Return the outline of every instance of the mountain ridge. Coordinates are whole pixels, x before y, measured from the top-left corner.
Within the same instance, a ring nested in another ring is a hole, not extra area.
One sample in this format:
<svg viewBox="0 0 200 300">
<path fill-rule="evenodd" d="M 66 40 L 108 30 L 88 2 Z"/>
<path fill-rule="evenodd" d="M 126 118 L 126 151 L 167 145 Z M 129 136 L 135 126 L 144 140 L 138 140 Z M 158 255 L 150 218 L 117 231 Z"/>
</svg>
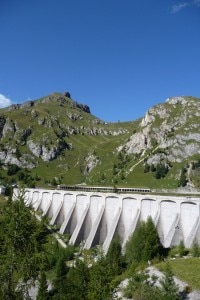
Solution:
<svg viewBox="0 0 200 300">
<path fill-rule="evenodd" d="M 28 173 L 30 178 L 28 184 L 36 185 L 76 184 L 85 183 L 91 185 L 103 185 L 140 186 L 168 188 L 177 188 L 180 184 L 181 174 L 185 176 L 185 185 L 198 188 L 199 184 L 197 175 L 199 171 L 198 162 L 200 158 L 200 127 L 198 120 L 200 113 L 200 99 L 191 96 L 173 97 L 169 98 L 163 103 L 157 104 L 150 108 L 143 117 L 134 121 L 110 123 L 106 122 L 91 114 L 90 107 L 72 100 L 70 93 L 55 93 L 34 101 L 27 101 L 22 104 L 15 104 L 0 110 L 0 153 L 2 182 L 11 180 L 24 183 L 19 174 Z M 15 174 L 8 175 L 8 171 L 14 167 L 18 169 Z"/>
</svg>

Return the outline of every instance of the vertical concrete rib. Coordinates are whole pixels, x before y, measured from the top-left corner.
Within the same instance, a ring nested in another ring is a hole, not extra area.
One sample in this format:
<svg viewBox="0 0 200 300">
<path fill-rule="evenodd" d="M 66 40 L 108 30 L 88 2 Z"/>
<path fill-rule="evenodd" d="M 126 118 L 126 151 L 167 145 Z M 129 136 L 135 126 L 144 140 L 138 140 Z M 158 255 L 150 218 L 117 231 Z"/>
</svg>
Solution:
<svg viewBox="0 0 200 300">
<path fill-rule="evenodd" d="M 26 190 L 24 194 L 24 198 L 25 204 L 26 206 L 30 206 L 32 201 L 32 191 L 28 190 Z"/>
<path fill-rule="evenodd" d="M 49 198 L 47 202 L 46 204 L 45 202 L 45 205 L 42 216 L 47 216 L 49 210 L 52 204 L 52 199 L 53 201 L 52 196 L 51 194 L 51 197 L 49 192 Z M 42 201 L 43 203 L 43 200 Z"/>
<path fill-rule="evenodd" d="M 103 245 L 106 239 L 106 238 L 110 231 L 111 225 L 112 227 L 113 220 L 115 217 L 118 211 L 118 208 L 121 207 L 119 196 L 113 195 L 112 194 L 108 195 L 104 194 L 106 195 L 104 199 L 105 203 L 105 208 L 103 216 L 102 216 L 99 228 L 97 232 L 97 239 L 95 236 L 95 243 L 97 244 L 101 244 Z"/>
<path fill-rule="evenodd" d="M 50 206 L 52 200 L 52 196 L 50 190 L 49 192 L 43 191 L 42 192 L 40 205 L 37 208 L 37 210 L 39 210 L 43 212 L 43 216 L 45 216 Z"/>
<path fill-rule="evenodd" d="M 196 241 L 200 246 L 200 203 L 196 204 L 198 205 L 199 215 L 197 226 L 194 233 L 193 232 L 192 244 L 191 242 L 191 246 L 194 241 Z"/>
<path fill-rule="evenodd" d="M 185 242 L 185 246 L 189 248 L 191 247 L 193 242 L 195 239 L 196 235 L 199 225 L 199 217 L 196 217 L 196 220 L 191 231 L 188 236 Z"/>
<path fill-rule="evenodd" d="M 123 249 L 125 245 L 130 236 L 134 231 L 138 221 L 140 215 L 141 203 L 140 199 L 138 199 L 138 195 L 134 195 L 130 196 L 126 195 L 122 200 L 122 211 L 118 229 L 120 236 L 120 238 L 122 243 L 122 247 Z"/>
<path fill-rule="evenodd" d="M 62 224 L 59 232 L 62 234 L 65 232 L 66 228 L 71 217 L 75 208 L 76 203 L 74 202 L 66 215 L 66 217 L 63 222 Z M 64 208 L 63 206 L 62 209 Z"/>
<path fill-rule="evenodd" d="M 175 229 L 178 224 L 179 221 L 178 206 L 176 202 L 171 200 L 165 199 L 167 200 L 162 200 L 160 203 L 160 217 L 157 224 L 157 228 L 162 244 L 166 246 L 164 247 L 169 247 L 171 244 L 174 235 Z"/>
<path fill-rule="evenodd" d="M 41 205 L 42 201 L 42 195 L 35 204 L 34 206 L 33 204 L 34 209 L 37 211 L 38 211 Z"/>
<path fill-rule="evenodd" d="M 157 200 L 158 206 L 158 207 L 157 211 L 153 220 L 156 227 L 157 227 L 160 217 L 161 209 L 160 208 L 160 204 Z"/>
<path fill-rule="evenodd" d="M 108 250 L 110 245 L 111 241 L 112 240 L 116 230 L 117 226 L 117 224 L 118 224 L 122 209 L 123 208 L 119 207 L 117 212 L 114 218 L 109 231 L 108 232 L 107 236 L 103 244 L 103 249 L 104 253 L 107 253 Z"/>
<path fill-rule="evenodd" d="M 35 209 L 38 210 L 35 208 L 38 208 L 41 203 L 41 193 L 38 191 L 33 191 L 32 196 L 31 206 Z"/>
<path fill-rule="evenodd" d="M 88 197 L 90 200 L 90 204 L 87 216 L 86 217 L 83 226 L 83 233 L 82 231 L 83 239 L 86 241 L 93 227 L 101 209 L 102 205 L 104 205 L 105 202 L 102 196 L 102 195 L 93 194 L 89 194 Z"/>
<path fill-rule="evenodd" d="M 180 215 L 178 214 L 176 214 L 174 218 L 174 220 L 170 227 L 168 232 L 162 243 L 165 248 L 169 248 L 171 246 L 172 242 L 175 232 L 176 229 L 178 229 L 178 225 L 180 220 Z M 168 229 L 167 227 L 166 229 Z"/>
<path fill-rule="evenodd" d="M 195 221 L 191 230 L 186 240 L 185 245 L 190 248 L 192 245 L 197 236 L 197 234 L 200 224 L 200 217 L 199 204 L 200 203 L 196 204 L 198 208 L 197 212 L 199 213 L 196 216 L 196 221 Z"/>
<path fill-rule="evenodd" d="M 125 234 L 124 240 L 122 244 L 122 248 L 124 249 L 129 238 L 134 232 L 138 222 L 140 215 L 140 209 L 137 209 L 136 214 L 129 228 Z"/>
<path fill-rule="evenodd" d="M 158 211 L 158 204 L 156 200 L 155 199 L 145 198 L 141 200 L 141 215 L 140 217 L 141 221 L 145 221 L 146 222 L 149 216 L 151 216 L 152 220 L 155 220 L 156 215 Z"/>
<path fill-rule="evenodd" d="M 52 199 L 50 207 L 48 211 L 48 218 L 52 219 L 60 206 L 61 202 L 62 204 L 63 198 L 63 192 L 59 192 L 55 191 L 57 192 L 52 192 Z"/>
<path fill-rule="evenodd" d="M 59 214 L 62 208 L 63 204 L 63 202 L 60 202 L 60 203 L 52 218 L 50 222 L 50 225 L 54 225 L 55 224 Z"/>
<path fill-rule="evenodd" d="M 87 214 L 89 208 L 89 204 L 88 203 L 84 210 L 81 217 L 79 222 L 78 222 L 76 227 L 69 241 L 69 245 L 70 244 L 74 245 L 75 244 L 81 229 L 81 228 L 83 225 L 84 220 Z"/>
<path fill-rule="evenodd" d="M 66 231 L 68 222 L 70 219 L 72 214 L 75 207 L 76 198 L 74 193 L 68 192 L 63 192 L 62 203 L 63 201 L 63 203 L 58 215 L 57 214 L 56 223 L 58 224 L 62 227 L 60 228 L 63 234 Z"/>
<path fill-rule="evenodd" d="M 199 216 L 199 211 L 197 208 L 197 204 L 193 202 L 182 202 L 181 205 L 181 223 L 183 232 L 184 242 L 186 247 L 190 247 L 192 232 L 197 225 L 197 219 Z"/>
<path fill-rule="evenodd" d="M 90 249 L 92 245 L 94 239 L 100 223 L 105 209 L 105 206 L 102 206 L 96 219 L 92 227 L 89 235 L 87 239 L 86 240 L 84 247 L 86 249 Z"/>
</svg>

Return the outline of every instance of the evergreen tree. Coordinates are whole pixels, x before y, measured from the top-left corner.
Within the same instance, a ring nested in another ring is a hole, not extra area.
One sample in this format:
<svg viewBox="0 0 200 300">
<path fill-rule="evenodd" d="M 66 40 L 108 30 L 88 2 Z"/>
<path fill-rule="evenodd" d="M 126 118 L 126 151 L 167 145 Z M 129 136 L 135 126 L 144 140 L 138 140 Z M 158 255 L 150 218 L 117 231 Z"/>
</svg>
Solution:
<svg viewBox="0 0 200 300">
<path fill-rule="evenodd" d="M 155 165 L 153 164 L 151 164 L 150 169 L 151 172 L 155 172 L 156 170 Z"/>
<path fill-rule="evenodd" d="M 166 267 L 165 274 L 165 275 L 164 279 L 160 280 L 161 288 L 161 290 L 164 300 L 177 300 L 181 299 L 178 292 L 178 288 L 174 280 L 172 271 L 170 266 L 169 263 L 168 263 Z"/>
<path fill-rule="evenodd" d="M 127 263 L 138 262 L 138 263 L 142 260 L 143 250 L 145 246 L 145 224 L 144 222 L 140 222 L 137 226 L 134 233 L 132 234 L 126 244 L 125 251 L 125 256 Z"/>
<path fill-rule="evenodd" d="M 179 186 L 183 186 L 182 187 L 186 186 L 187 183 L 186 170 L 187 169 L 183 168 L 182 167 L 179 181 Z"/>
<path fill-rule="evenodd" d="M 156 168 L 155 177 L 157 179 L 159 179 L 165 177 L 165 175 L 166 175 L 168 171 L 168 167 L 162 164 L 158 164 Z"/>
<path fill-rule="evenodd" d="M 26 287 L 28 288 L 26 284 L 28 280 L 35 279 L 38 275 L 40 271 L 40 267 L 44 267 L 47 262 L 45 252 L 43 245 L 46 239 L 48 232 L 43 222 L 39 223 L 32 212 L 25 206 L 23 193 L 21 194 L 16 201 L 9 200 L 7 202 L 2 210 L 1 227 L 4 230 L 1 230 L 0 263 L 0 282 L 3 292 L 4 293 L 13 294 L 9 299 L 15 299 L 13 295 L 17 293 L 19 294 L 21 289 L 25 292 Z M 24 284 L 17 285 L 19 280 Z"/>
<path fill-rule="evenodd" d="M 116 164 L 114 164 L 113 167 L 113 175 L 117 175 L 118 173 L 118 169 Z"/>
<path fill-rule="evenodd" d="M 161 245 L 157 230 L 153 221 L 151 217 L 148 217 L 147 221 L 145 225 L 145 243 L 144 248 L 142 252 L 142 255 L 143 261 L 147 261 L 152 260 L 154 257 L 159 256 L 157 257 L 161 256 L 162 252 L 162 245 Z"/>
<path fill-rule="evenodd" d="M 122 255 L 121 250 L 122 252 L 121 246 L 120 239 L 119 235 L 116 235 L 111 242 L 110 246 L 107 253 L 106 258 L 107 264 L 109 265 L 111 274 L 114 276 L 118 275 L 121 273 L 122 269 Z"/>
<path fill-rule="evenodd" d="M 64 299 L 65 293 L 67 292 L 66 281 L 66 277 L 68 270 L 67 266 L 66 265 L 64 256 L 61 256 L 58 260 L 56 266 L 55 272 L 56 274 L 55 278 L 53 282 L 53 285 L 55 290 L 54 292 L 56 296 L 55 299 Z"/>
<path fill-rule="evenodd" d="M 126 260 L 128 263 L 145 261 L 146 262 L 149 260 L 153 259 L 154 257 L 158 257 L 162 255 L 162 251 L 163 249 L 155 226 L 151 217 L 149 217 L 146 223 L 144 222 L 139 223 L 135 231 L 131 237 L 130 238 L 126 245 L 125 254 Z"/>
<path fill-rule="evenodd" d="M 198 243 L 196 239 L 195 239 L 192 245 L 191 252 L 192 256 L 195 257 L 199 257 L 200 255 L 200 248 Z"/>
<path fill-rule="evenodd" d="M 148 274 L 143 271 L 139 271 L 141 272 L 134 272 L 129 280 L 127 287 L 125 289 L 125 296 L 132 299 L 139 300 L 164 300 L 160 291 L 154 284 L 152 284 Z"/>
<path fill-rule="evenodd" d="M 144 169 L 144 173 L 146 173 L 150 171 L 150 165 L 146 163 L 145 162 Z"/>
<path fill-rule="evenodd" d="M 179 256 L 182 257 L 185 255 L 186 255 L 187 252 L 185 247 L 184 242 L 185 241 L 181 240 L 178 248 L 179 252 Z"/>
<path fill-rule="evenodd" d="M 74 267 L 70 269 L 67 278 L 67 291 L 65 295 L 66 299 L 75 300 L 79 299 L 86 300 L 88 299 L 88 289 L 90 278 L 90 274 L 89 262 L 87 258 L 88 257 L 84 255 L 83 259 L 77 259 Z"/>
<path fill-rule="evenodd" d="M 20 169 L 17 165 L 13 164 L 8 166 L 7 175 L 10 176 L 15 175 Z"/>
<path fill-rule="evenodd" d="M 97 263 L 96 261 L 93 265 L 90 269 L 90 280 L 88 288 L 88 300 L 107 300 L 112 299 L 112 293 L 113 291 L 110 283 L 111 283 L 112 278 L 110 270 L 110 266 L 107 263 L 105 256 L 101 253 L 100 252 Z"/>
<path fill-rule="evenodd" d="M 50 299 L 48 297 L 48 285 L 46 277 L 45 272 L 42 271 L 39 278 L 39 286 L 37 295 L 36 300 L 46 300 Z"/>
</svg>

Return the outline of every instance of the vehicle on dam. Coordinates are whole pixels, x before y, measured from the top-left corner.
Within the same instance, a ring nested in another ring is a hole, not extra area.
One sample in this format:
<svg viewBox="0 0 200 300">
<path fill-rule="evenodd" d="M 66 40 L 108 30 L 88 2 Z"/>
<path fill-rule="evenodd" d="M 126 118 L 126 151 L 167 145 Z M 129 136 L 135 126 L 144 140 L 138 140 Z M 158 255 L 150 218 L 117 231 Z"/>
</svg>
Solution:
<svg viewBox="0 0 200 300">
<path fill-rule="evenodd" d="M 61 185 L 57 185 L 57 189 L 64 190 L 78 191 L 93 192 L 101 192 L 120 193 L 130 193 L 134 192 L 143 193 L 151 193 L 151 189 L 147 188 L 136 188 L 138 187 L 132 188 L 113 187 L 103 187 L 99 186 L 97 187 L 93 186 L 79 185 L 69 185 L 59 184 Z"/>
</svg>

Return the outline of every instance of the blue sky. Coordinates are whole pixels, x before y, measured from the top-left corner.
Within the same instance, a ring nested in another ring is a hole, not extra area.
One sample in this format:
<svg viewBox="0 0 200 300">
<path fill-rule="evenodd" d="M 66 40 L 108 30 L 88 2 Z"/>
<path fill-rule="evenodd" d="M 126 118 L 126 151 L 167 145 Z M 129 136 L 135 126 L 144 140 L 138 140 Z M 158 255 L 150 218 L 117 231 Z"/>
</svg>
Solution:
<svg viewBox="0 0 200 300">
<path fill-rule="evenodd" d="M 177 1 L 165 0 L 148 0 L 144 1 L 128 0 L 38 0 L 31 1 L 22 0 L 0 0 L 0 106 L 2 107 L 11 103 L 21 103 L 29 99 L 34 100 L 54 92 L 61 92 L 69 91 L 73 99 L 79 102 L 90 106 L 92 114 L 106 121 L 131 121 L 143 116 L 150 107 L 158 103 L 164 102 L 166 98 L 173 96 L 189 95 L 200 97 L 200 0 Z"/>
</svg>

